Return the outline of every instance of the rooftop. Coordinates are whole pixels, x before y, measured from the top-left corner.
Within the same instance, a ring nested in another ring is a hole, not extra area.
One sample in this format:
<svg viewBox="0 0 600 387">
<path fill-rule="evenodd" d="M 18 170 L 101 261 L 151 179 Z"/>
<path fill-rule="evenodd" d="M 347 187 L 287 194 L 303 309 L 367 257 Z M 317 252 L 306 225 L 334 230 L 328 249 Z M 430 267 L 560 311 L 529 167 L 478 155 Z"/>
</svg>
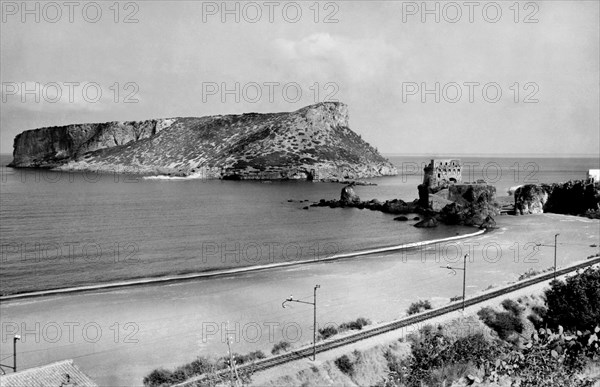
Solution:
<svg viewBox="0 0 600 387">
<path fill-rule="evenodd" d="M 4 375 L 0 375 L 0 386 L 5 387 L 98 387 L 98 385 L 75 365 L 72 360 L 64 360 L 57 362 Z"/>
</svg>

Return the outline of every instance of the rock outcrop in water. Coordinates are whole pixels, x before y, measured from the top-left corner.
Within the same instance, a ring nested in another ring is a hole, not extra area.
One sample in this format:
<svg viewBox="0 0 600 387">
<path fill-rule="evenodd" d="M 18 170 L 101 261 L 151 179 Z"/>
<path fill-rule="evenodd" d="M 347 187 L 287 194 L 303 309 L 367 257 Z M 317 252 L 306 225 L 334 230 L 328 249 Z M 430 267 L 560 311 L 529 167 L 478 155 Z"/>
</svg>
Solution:
<svg viewBox="0 0 600 387">
<path fill-rule="evenodd" d="M 424 215 L 424 219 L 413 226 L 424 228 L 436 227 L 440 221 L 446 224 L 476 226 L 483 228 L 494 228 L 496 224 L 493 218 L 500 213 L 500 207 L 495 197 L 496 187 L 483 183 L 467 183 L 465 184 L 452 184 L 434 194 L 430 195 L 426 184 L 418 185 L 419 198 L 409 203 L 399 199 L 388 200 L 384 202 L 374 199 L 367 201 L 360 201 L 351 184 L 343 189 L 339 200 L 330 200 L 322 199 L 318 202 L 310 205 L 314 207 L 328 207 L 332 208 L 349 207 L 360 209 L 367 209 L 397 215 L 403 215 L 417 213 Z M 409 219 L 404 216 L 393 218 L 401 222 Z"/>
<path fill-rule="evenodd" d="M 546 184 L 537 185 L 533 184 L 524 185 L 516 190 L 514 196 L 516 213 L 520 215 L 542 213 L 554 213 L 576 215 L 583 215 L 596 218 L 600 218 L 600 183 L 589 180 L 576 180 L 564 183 Z"/>
<path fill-rule="evenodd" d="M 486 184 L 455 184 L 448 187 L 447 200 L 452 202 L 443 207 L 439 213 L 440 220 L 447 224 L 451 224 L 474 225 L 488 228 L 495 224 L 493 217 L 500 213 L 500 208 L 495 199 L 496 189 L 494 186 Z"/>
<path fill-rule="evenodd" d="M 360 203 L 360 198 L 355 192 L 353 188 L 353 184 L 350 184 L 342 189 L 341 194 L 340 201 L 344 204 Z"/>
<path fill-rule="evenodd" d="M 294 112 L 263 114 L 254 113 L 235 115 L 162 119 L 137 122 L 114 122 L 99 124 L 86 124 L 28 130 L 15 137 L 12 167 L 37 167 L 46 168 L 186 176 L 207 178 L 242 179 L 293 179 L 335 181 L 397 174 L 396 168 L 348 127 L 348 109 L 345 104 L 329 102 L 305 107 Z"/>
<path fill-rule="evenodd" d="M 548 192 L 541 186 L 533 184 L 528 184 L 517 188 L 514 193 L 515 201 L 515 213 L 520 215 L 529 214 L 538 214 L 544 212 L 544 207 L 548 199 Z"/>
</svg>

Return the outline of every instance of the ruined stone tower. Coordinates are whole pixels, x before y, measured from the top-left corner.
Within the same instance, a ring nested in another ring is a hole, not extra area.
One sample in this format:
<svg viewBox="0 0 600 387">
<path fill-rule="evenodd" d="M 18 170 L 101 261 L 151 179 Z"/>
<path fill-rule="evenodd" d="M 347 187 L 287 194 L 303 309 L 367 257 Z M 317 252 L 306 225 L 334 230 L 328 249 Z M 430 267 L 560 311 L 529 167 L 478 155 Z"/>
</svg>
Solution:
<svg viewBox="0 0 600 387">
<path fill-rule="evenodd" d="M 432 159 L 429 165 L 424 168 L 424 176 L 423 185 L 428 187 L 429 192 L 434 193 L 442 189 L 446 188 L 451 184 L 462 183 L 461 164 L 460 159 Z"/>
</svg>

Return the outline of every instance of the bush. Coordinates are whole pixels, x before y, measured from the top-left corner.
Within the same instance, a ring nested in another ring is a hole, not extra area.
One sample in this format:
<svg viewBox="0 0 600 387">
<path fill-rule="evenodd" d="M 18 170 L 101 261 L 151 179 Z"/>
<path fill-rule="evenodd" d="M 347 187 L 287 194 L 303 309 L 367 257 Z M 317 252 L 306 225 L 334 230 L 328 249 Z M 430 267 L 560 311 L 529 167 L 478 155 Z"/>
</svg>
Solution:
<svg viewBox="0 0 600 387">
<path fill-rule="evenodd" d="M 523 309 L 518 303 L 511 299 L 505 299 L 501 304 L 504 309 L 510 312 L 515 316 L 518 317 L 520 316 Z"/>
<path fill-rule="evenodd" d="M 361 330 L 362 328 L 370 323 L 370 321 L 360 316 L 357 320 L 345 323 L 340 324 L 339 329 L 339 331 L 350 330 Z"/>
<path fill-rule="evenodd" d="M 338 332 L 338 330 L 334 327 L 332 326 L 328 326 L 324 328 L 318 330 L 320 336 L 322 340 L 324 340 L 328 338 L 337 334 Z"/>
<path fill-rule="evenodd" d="M 561 281 L 553 281 L 550 288 L 545 292 L 548 311 L 545 320 L 550 327 L 557 328 L 560 324 L 564 329 L 573 331 L 585 329 L 595 325 L 600 319 L 600 269 L 588 268 L 580 274 L 567 278 L 566 283 Z"/>
<path fill-rule="evenodd" d="M 143 380 L 144 386 L 168 386 L 172 385 L 174 381 L 172 376 L 172 372 L 162 368 L 153 370 L 150 374 L 144 377 Z"/>
<path fill-rule="evenodd" d="M 266 355 L 261 351 L 255 351 L 247 354 L 246 355 L 234 354 L 234 359 L 237 365 L 238 365 L 251 362 L 257 360 L 266 358 Z"/>
<path fill-rule="evenodd" d="M 417 314 L 429 309 L 433 309 L 429 301 L 427 300 L 420 300 L 416 302 L 411 304 L 407 310 L 407 314 L 410 315 Z"/>
<path fill-rule="evenodd" d="M 520 307 L 517 316 L 514 311 L 502 312 L 497 312 L 487 306 L 478 312 L 478 315 L 485 324 L 496 332 L 501 340 L 507 340 L 514 332 L 522 333 L 524 329 L 524 325 L 520 317 Z"/>
<path fill-rule="evenodd" d="M 335 360 L 335 364 L 340 370 L 342 372 L 348 375 L 352 375 L 354 372 L 354 367 L 352 362 L 348 356 L 347 355 L 343 355 Z"/>
<path fill-rule="evenodd" d="M 291 348 L 291 344 L 288 342 L 284 340 L 283 340 L 278 343 L 275 344 L 270 352 L 274 355 L 287 351 Z"/>
</svg>

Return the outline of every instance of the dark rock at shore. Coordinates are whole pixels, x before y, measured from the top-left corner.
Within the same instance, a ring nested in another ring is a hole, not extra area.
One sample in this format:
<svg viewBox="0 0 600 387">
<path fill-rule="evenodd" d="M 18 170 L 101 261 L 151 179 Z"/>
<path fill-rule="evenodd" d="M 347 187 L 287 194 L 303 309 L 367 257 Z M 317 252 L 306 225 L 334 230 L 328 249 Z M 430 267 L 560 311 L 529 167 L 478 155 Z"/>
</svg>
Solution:
<svg viewBox="0 0 600 387">
<path fill-rule="evenodd" d="M 353 204 L 359 204 L 360 202 L 360 198 L 356 193 L 353 188 L 352 184 L 343 188 L 341 192 L 340 199 L 340 203 L 344 205 Z"/>
<path fill-rule="evenodd" d="M 563 183 L 545 184 L 530 184 L 522 186 L 516 189 L 514 194 L 515 208 L 515 212 L 520 215 L 542 213 L 552 213 L 576 215 L 582 215 L 594 218 L 600 218 L 600 183 L 589 180 L 574 180 Z"/>
<path fill-rule="evenodd" d="M 496 190 L 494 186 L 486 184 L 456 184 L 450 186 L 448 192 L 448 199 L 452 202 L 443 207 L 439 214 L 440 220 L 447 224 L 455 224 L 479 226 L 483 225 L 488 218 L 492 218 L 500 213 L 499 205 L 495 199 Z"/>
<path fill-rule="evenodd" d="M 343 188 L 340 200 L 329 200 L 321 199 L 318 203 L 314 203 L 310 206 L 335 208 L 340 207 L 348 207 L 373 210 L 395 215 L 405 215 L 415 213 L 423 214 L 424 220 L 417 217 L 413 219 L 419 222 L 414 226 L 419 227 L 436 227 L 439 221 L 448 224 L 476 226 L 490 228 L 496 226 L 493 217 L 500 213 L 499 205 L 495 199 L 496 187 L 486 184 L 453 184 L 446 189 L 440 190 L 438 194 L 430 194 L 423 184 L 420 190 L 421 197 L 409 203 L 399 199 L 388 200 L 384 202 L 374 199 L 361 202 L 352 185 Z M 405 216 L 400 216 L 393 219 L 399 221 L 405 221 L 410 220 Z M 421 205 L 427 197 L 428 203 L 425 207 Z"/>
<path fill-rule="evenodd" d="M 318 203 L 314 203 L 310 206 L 317 207 L 328 207 L 332 208 L 347 207 L 362 209 L 367 209 L 397 215 L 413 213 L 420 211 L 417 200 L 411 203 L 407 203 L 399 199 L 395 199 L 382 202 L 377 199 L 372 199 L 368 201 L 360 201 L 360 199 L 351 187 L 345 187 L 342 191 L 340 200 L 331 200 L 321 199 Z"/>
<path fill-rule="evenodd" d="M 419 221 L 420 219 L 420 217 L 416 216 L 418 217 L 414 217 L 413 220 L 415 221 Z"/>
<path fill-rule="evenodd" d="M 558 184 L 544 185 L 544 189 L 549 193 L 548 199 L 544 208 L 544 212 L 577 215 L 584 215 L 594 218 L 600 218 L 600 182 L 593 182 L 590 180 L 576 180 Z"/>
<path fill-rule="evenodd" d="M 438 222 L 435 218 L 431 217 L 433 218 L 428 218 L 421 221 L 415 224 L 414 223 L 414 227 L 421 228 L 431 228 L 436 227 L 438 226 Z"/>
<path fill-rule="evenodd" d="M 520 187 L 515 190 L 515 212 L 517 215 L 534 214 L 539 214 L 544 212 L 544 207 L 548 199 L 548 192 L 540 185 L 532 184 L 528 184 Z"/>
<path fill-rule="evenodd" d="M 494 219 L 490 216 L 488 216 L 480 226 L 481 229 L 495 229 L 496 227 L 496 223 Z"/>
</svg>

